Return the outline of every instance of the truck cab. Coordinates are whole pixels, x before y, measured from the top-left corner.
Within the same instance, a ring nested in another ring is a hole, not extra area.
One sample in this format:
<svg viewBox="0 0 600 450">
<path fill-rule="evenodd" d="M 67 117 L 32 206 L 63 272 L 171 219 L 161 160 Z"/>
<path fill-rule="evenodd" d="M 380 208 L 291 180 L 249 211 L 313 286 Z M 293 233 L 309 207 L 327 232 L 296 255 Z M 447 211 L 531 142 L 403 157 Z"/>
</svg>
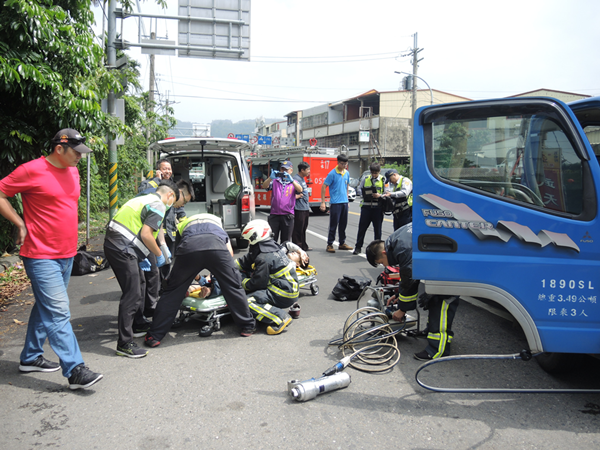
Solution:
<svg viewBox="0 0 600 450">
<path fill-rule="evenodd" d="M 600 307 L 599 303 L 600 229 L 598 218 L 600 183 L 600 168 L 594 150 L 600 150 L 597 137 L 600 124 L 600 98 L 593 98 L 566 104 L 556 99 L 544 97 L 527 97 L 447 104 L 420 108 L 415 117 L 413 169 L 413 276 L 423 281 L 427 293 L 468 296 L 495 302 L 507 310 L 523 328 L 531 353 L 548 352 L 552 354 L 600 354 Z"/>
</svg>

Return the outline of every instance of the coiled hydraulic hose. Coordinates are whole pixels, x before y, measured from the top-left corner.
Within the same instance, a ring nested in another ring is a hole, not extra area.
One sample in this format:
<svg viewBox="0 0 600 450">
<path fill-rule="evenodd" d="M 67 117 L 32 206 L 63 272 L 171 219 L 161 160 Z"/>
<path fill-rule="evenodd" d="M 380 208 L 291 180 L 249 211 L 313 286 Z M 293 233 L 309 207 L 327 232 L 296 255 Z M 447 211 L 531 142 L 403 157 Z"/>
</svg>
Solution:
<svg viewBox="0 0 600 450">
<path fill-rule="evenodd" d="M 345 321 L 342 338 L 332 340 L 327 345 L 339 347 L 344 357 L 338 364 L 324 373 L 328 374 L 338 372 L 349 365 L 358 370 L 365 372 L 383 372 L 391 370 L 399 361 L 400 355 L 395 336 L 405 328 L 403 323 L 397 328 L 392 327 L 387 316 L 378 309 L 371 307 L 363 307 L 353 312 Z"/>
</svg>

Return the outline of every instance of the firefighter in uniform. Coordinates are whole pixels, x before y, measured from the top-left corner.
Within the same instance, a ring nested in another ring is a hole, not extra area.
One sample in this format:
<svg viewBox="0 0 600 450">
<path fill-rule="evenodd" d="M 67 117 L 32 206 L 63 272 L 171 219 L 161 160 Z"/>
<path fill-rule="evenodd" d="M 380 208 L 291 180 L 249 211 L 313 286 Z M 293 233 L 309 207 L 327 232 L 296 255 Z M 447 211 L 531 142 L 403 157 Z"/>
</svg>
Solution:
<svg viewBox="0 0 600 450">
<path fill-rule="evenodd" d="M 388 191 L 382 196 L 392 198 L 394 202 L 393 218 L 394 222 L 394 231 L 405 225 L 412 222 L 412 182 L 408 177 L 400 176 L 396 169 L 391 169 L 386 172 L 386 178 L 388 182 Z"/>
<path fill-rule="evenodd" d="M 204 269 L 209 270 L 214 279 L 218 281 L 221 290 L 233 319 L 241 330 L 241 336 L 247 337 L 252 335 L 255 331 L 255 321 L 251 314 L 242 284 L 242 280 L 233 260 L 233 250 L 227 233 L 223 230 L 220 218 L 211 214 L 194 214 L 177 225 L 181 237 L 176 247 L 173 268 L 167 280 L 156 309 L 150 329 L 146 335 L 145 346 L 154 347 L 158 346 L 171 327 L 187 291 L 194 278 Z"/>
<path fill-rule="evenodd" d="M 355 248 L 353 254 L 357 255 L 361 253 L 365 235 L 367 230 L 371 223 L 373 223 L 374 235 L 374 240 L 380 240 L 382 233 L 382 226 L 384 213 L 380 198 L 383 194 L 385 189 L 385 179 L 380 173 L 381 169 L 379 163 L 372 163 L 369 168 L 371 176 L 364 179 L 358 189 L 358 194 L 363 196 L 361 203 L 361 210 Z"/>
<path fill-rule="evenodd" d="M 388 305 L 397 302 L 400 310 L 395 311 L 391 318 L 397 321 L 403 321 L 406 311 L 415 310 L 417 299 L 422 308 L 429 311 L 427 330 L 428 345 L 424 350 L 414 355 L 415 359 L 427 361 L 449 355 L 451 342 L 454 334 L 451 328 L 459 301 L 458 297 L 422 294 L 418 297 L 419 280 L 412 279 L 412 222 L 394 231 L 386 241 L 379 240 L 371 242 L 365 251 L 367 259 L 372 266 L 377 267 L 379 263 L 388 266 L 399 266 L 401 280 L 398 295 L 388 299 Z"/>
<path fill-rule="evenodd" d="M 107 226 L 104 247 L 105 254 L 113 270 L 123 293 L 119 303 L 117 355 L 133 358 L 140 358 L 146 356 L 147 352 L 136 345 L 132 338 L 144 336 L 149 327 L 143 317 L 143 307 L 145 288 L 145 278 L 141 272 L 150 270 L 151 264 L 147 257 L 152 252 L 157 258 L 157 266 L 161 268 L 171 256 L 165 243 L 161 228 L 165 213 L 179 198 L 179 188 L 170 180 L 162 180 L 154 193 L 131 199 L 121 208 Z M 157 245 L 157 237 L 161 246 Z"/>
<path fill-rule="evenodd" d="M 265 220 L 253 220 L 247 224 L 242 233 L 242 237 L 250 241 L 249 253 L 235 261 L 240 271 L 245 274 L 243 279 L 242 284 L 247 293 L 251 311 L 259 321 L 269 324 L 267 328 L 267 333 L 272 335 L 281 333 L 286 326 L 291 322 L 292 318 L 285 310 L 295 303 L 299 295 L 299 285 L 296 270 L 296 264 L 287 257 L 287 242 L 279 246 L 273 239 L 271 227 Z M 298 247 L 290 243 L 294 248 Z"/>
</svg>

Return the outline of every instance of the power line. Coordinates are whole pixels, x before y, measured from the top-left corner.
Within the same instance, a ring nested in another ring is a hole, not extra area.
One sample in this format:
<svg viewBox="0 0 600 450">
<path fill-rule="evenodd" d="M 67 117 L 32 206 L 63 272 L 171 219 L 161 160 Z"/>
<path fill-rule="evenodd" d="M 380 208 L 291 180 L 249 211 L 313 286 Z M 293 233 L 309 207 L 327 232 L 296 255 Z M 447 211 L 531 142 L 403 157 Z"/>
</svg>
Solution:
<svg viewBox="0 0 600 450">
<path fill-rule="evenodd" d="M 326 101 L 300 100 L 295 100 L 257 99 L 240 99 L 230 98 L 214 97 L 200 96 L 177 94 L 179 95 L 173 95 L 173 97 L 186 98 L 210 99 L 214 100 L 233 101 L 251 102 L 274 103 L 319 103 L 324 104 L 331 103 L 330 101 Z"/>
</svg>

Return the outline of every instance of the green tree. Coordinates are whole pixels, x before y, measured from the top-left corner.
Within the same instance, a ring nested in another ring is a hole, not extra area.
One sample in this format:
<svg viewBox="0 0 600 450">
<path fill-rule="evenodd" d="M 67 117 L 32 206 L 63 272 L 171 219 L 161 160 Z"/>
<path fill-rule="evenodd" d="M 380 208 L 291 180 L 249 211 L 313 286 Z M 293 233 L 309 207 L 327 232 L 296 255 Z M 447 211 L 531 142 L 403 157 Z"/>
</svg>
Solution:
<svg viewBox="0 0 600 450">
<path fill-rule="evenodd" d="M 160 114 L 146 114 L 147 96 L 125 95 L 128 124 L 122 124 L 101 111 L 101 101 L 111 91 L 122 92 L 121 73 L 109 71 L 104 65 L 104 49 L 95 40 L 93 29 L 94 19 L 90 0 L 5 0 L 0 9 L 0 124 L 0 178 L 4 177 L 21 164 L 50 152 L 50 140 L 60 128 L 75 128 L 88 138 L 87 145 L 95 151 L 91 155 L 91 212 L 108 208 L 108 156 L 104 138 L 108 134 L 125 136 L 126 145 L 119 147 L 120 179 L 133 180 L 134 175 L 147 167 L 145 152 L 149 140 L 167 137 L 167 127 L 172 125 L 172 109 Z M 11 226 L 0 216 L 0 251 L 11 247 Z M 130 90 L 139 91 L 137 64 L 132 61 L 126 71 Z M 85 214 L 85 192 L 87 170 L 83 161 L 79 166 L 82 183 L 82 197 L 80 201 L 80 214 Z M 119 183 L 126 196 L 120 196 L 121 201 L 133 195 L 134 187 L 129 183 Z M 131 9 L 131 0 L 123 0 L 122 8 Z M 12 199 L 13 204 L 20 213 L 20 199 Z M 157 0 L 157 4 L 165 5 L 164 0 Z"/>
</svg>

